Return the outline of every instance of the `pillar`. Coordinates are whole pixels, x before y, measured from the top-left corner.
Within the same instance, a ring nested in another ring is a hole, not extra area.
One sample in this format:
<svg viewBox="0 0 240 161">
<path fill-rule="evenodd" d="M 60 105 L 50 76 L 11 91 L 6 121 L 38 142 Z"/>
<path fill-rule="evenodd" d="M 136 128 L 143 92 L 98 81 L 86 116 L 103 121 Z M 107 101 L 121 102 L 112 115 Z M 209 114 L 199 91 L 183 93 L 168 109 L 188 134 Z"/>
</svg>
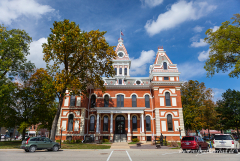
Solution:
<svg viewBox="0 0 240 161">
<path fill-rule="evenodd" d="M 144 133 L 144 114 L 142 112 L 141 116 L 142 124 L 142 133 Z"/>
<path fill-rule="evenodd" d="M 110 126 L 110 133 L 113 133 L 113 113 L 111 113 L 111 117 Z"/>
<path fill-rule="evenodd" d="M 99 133 L 99 113 L 97 113 L 97 121 L 96 132 Z"/>
<path fill-rule="evenodd" d="M 130 113 L 128 113 L 128 133 L 130 133 Z"/>
</svg>

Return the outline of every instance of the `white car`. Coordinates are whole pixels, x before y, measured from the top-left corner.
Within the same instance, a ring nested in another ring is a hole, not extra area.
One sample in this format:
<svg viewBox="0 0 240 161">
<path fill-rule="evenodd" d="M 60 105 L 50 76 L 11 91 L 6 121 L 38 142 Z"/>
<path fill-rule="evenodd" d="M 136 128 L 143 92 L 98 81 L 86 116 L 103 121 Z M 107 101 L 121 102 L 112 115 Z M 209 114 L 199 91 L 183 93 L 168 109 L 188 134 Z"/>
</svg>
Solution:
<svg viewBox="0 0 240 161">
<path fill-rule="evenodd" d="M 235 152 L 236 153 L 240 150 L 239 147 L 239 142 L 236 140 L 235 140 L 233 136 L 229 134 L 217 134 L 214 136 L 213 145 L 216 151 L 229 150 L 227 151 L 231 150 Z"/>
</svg>

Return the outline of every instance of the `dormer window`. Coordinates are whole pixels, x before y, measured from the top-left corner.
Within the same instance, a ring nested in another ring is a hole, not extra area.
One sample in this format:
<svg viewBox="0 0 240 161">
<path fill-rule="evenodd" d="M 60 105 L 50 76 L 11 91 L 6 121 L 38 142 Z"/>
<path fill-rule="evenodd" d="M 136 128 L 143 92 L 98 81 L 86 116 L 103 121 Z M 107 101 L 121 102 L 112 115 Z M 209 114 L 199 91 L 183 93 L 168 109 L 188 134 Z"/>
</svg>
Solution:
<svg viewBox="0 0 240 161">
<path fill-rule="evenodd" d="M 119 84 L 122 84 L 122 79 L 119 79 Z"/>
<path fill-rule="evenodd" d="M 163 66 L 164 70 L 167 70 L 167 63 L 165 62 L 163 62 Z"/>
<path fill-rule="evenodd" d="M 138 79 L 136 82 L 137 85 L 140 85 L 141 83 L 140 79 L 139 81 Z"/>
</svg>

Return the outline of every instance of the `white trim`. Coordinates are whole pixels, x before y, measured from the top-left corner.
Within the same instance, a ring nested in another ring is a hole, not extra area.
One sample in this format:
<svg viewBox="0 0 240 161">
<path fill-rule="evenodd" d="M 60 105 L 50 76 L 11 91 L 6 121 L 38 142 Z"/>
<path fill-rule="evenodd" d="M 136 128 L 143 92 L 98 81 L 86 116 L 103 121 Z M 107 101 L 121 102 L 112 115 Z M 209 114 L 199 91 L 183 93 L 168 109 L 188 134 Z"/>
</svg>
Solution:
<svg viewBox="0 0 240 161">
<path fill-rule="evenodd" d="M 118 114 L 127 113 L 144 113 L 144 109 L 145 111 L 146 107 L 136 107 L 138 108 L 134 107 L 95 107 L 95 108 L 97 111 L 97 113 L 120 113 Z"/>
<path fill-rule="evenodd" d="M 137 94 L 136 93 L 132 93 L 130 96 L 131 99 L 132 97 L 132 95 L 136 95 L 137 97 L 135 98 L 139 98 Z"/>
</svg>

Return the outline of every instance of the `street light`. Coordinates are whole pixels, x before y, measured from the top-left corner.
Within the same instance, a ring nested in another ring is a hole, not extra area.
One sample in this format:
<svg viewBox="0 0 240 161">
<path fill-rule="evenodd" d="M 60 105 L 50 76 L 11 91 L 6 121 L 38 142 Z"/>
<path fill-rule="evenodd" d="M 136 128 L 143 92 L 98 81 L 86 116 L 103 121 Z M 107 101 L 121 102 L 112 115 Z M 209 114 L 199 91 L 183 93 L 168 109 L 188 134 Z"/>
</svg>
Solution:
<svg viewBox="0 0 240 161">
<path fill-rule="evenodd" d="M 182 130 L 180 126 L 177 130 L 179 131 L 180 135 L 180 142 L 182 138 L 181 134 L 181 130 Z"/>
</svg>

